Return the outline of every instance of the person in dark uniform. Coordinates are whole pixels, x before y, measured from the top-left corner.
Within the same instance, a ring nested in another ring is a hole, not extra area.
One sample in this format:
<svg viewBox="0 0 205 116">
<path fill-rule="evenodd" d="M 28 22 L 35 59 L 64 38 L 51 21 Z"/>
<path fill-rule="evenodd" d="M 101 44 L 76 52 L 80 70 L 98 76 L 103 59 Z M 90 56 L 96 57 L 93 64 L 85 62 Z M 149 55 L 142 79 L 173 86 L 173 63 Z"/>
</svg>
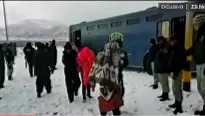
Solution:
<svg viewBox="0 0 205 116">
<path fill-rule="evenodd" d="M 175 98 L 175 100 L 174 104 L 169 105 L 170 108 L 175 108 L 174 112 L 173 112 L 174 114 L 181 113 L 183 112 L 182 107 L 183 94 L 182 89 L 182 77 L 183 73 L 182 72 L 183 70 L 186 66 L 186 51 L 184 47 L 185 46 L 178 45 L 180 44 L 176 41 L 180 39 L 177 39 L 176 36 L 172 36 L 169 41 L 172 52 L 171 55 L 172 59 L 171 57 L 170 67 L 171 66 L 170 70 L 172 73 L 172 88 L 173 94 Z"/>
<path fill-rule="evenodd" d="M 42 90 L 43 92 L 43 90 L 44 85 L 46 89 L 48 94 L 51 93 L 51 87 L 52 89 L 50 77 L 51 73 L 50 71 L 51 63 L 48 52 L 45 49 L 45 45 L 41 43 L 38 46 L 38 50 L 36 52 L 34 59 L 34 66 L 36 73 L 37 78 L 36 79 L 36 85 L 37 97 L 40 98 L 41 96 Z"/>
<path fill-rule="evenodd" d="M 28 42 L 26 46 L 23 50 L 23 51 L 25 55 L 25 59 L 28 64 L 29 68 L 29 71 L 30 77 L 33 77 L 33 60 L 35 52 L 35 50 L 32 46 L 30 42 Z"/>
<path fill-rule="evenodd" d="M 2 44 L 0 44 L 0 89 L 4 87 L 5 73 L 5 66 L 4 53 L 2 49 Z"/>
<path fill-rule="evenodd" d="M 168 78 L 170 73 L 170 67 L 169 63 L 171 59 L 171 53 L 169 48 L 170 48 L 168 43 L 166 39 L 163 37 L 158 37 L 159 47 L 158 53 L 156 55 L 154 64 L 155 66 L 155 71 L 157 74 L 159 81 L 159 82 L 161 85 L 162 90 L 162 94 L 159 96 L 157 97 L 160 98 L 160 101 L 164 101 L 169 100 L 169 94 L 170 90 L 169 86 L 169 82 Z"/>
<path fill-rule="evenodd" d="M 57 68 L 56 69 L 57 59 L 57 50 L 55 42 L 55 41 L 54 39 L 51 43 L 49 52 L 50 52 L 51 59 L 52 63 L 52 70 L 56 70 Z"/>
<path fill-rule="evenodd" d="M 67 89 L 67 92 L 70 103 L 72 103 L 74 100 L 74 93 L 77 97 L 78 93 L 78 90 L 80 86 L 80 80 L 77 68 L 77 63 L 76 59 L 77 57 L 77 53 L 76 51 L 72 49 L 72 47 L 71 43 L 67 42 L 64 47 L 63 55 L 62 60 L 63 65 L 64 63 L 65 69 L 64 67 L 65 81 Z"/>
<path fill-rule="evenodd" d="M 6 49 L 5 52 L 5 57 L 7 65 L 7 70 L 8 80 L 12 81 L 11 80 L 14 78 L 12 77 L 13 71 L 14 59 L 14 55 L 11 49 L 11 44 L 8 44 Z"/>
</svg>

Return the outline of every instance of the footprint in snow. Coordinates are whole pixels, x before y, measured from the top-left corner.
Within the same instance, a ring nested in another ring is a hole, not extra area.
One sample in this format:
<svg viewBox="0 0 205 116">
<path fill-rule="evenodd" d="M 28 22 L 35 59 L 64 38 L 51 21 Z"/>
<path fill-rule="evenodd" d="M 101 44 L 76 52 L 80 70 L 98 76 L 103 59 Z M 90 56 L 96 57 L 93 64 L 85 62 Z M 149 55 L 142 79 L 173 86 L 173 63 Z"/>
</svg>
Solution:
<svg viewBox="0 0 205 116">
<path fill-rule="evenodd" d="M 57 115 L 58 113 L 59 112 L 54 112 L 53 115 Z"/>
<path fill-rule="evenodd" d="M 129 112 L 125 111 L 124 111 L 120 112 L 123 114 L 121 115 L 136 115 Z"/>
<path fill-rule="evenodd" d="M 192 94 L 187 94 L 186 97 L 187 98 Z"/>
<path fill-rule="evenodd" d="M 86 109 L 90 112 L 93 113 L 94 110 L 92 109 Z"/>
</svg>

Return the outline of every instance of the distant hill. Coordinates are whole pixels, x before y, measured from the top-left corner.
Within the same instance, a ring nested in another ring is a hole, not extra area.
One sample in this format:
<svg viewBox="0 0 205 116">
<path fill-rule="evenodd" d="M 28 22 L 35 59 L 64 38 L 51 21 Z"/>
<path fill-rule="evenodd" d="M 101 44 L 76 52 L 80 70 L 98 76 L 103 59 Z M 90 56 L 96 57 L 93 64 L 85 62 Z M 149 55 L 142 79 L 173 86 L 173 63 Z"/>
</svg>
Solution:
<svg viewBox="0 0 205 116">
<path fill-rule="evenodd" d="M 20 38 L 33 39 L 53 39 L 53 38 L 57 40 L 60 39 L 60 40 L 69 38 L 68 37 L 68 26 L 61 24 L 58 23 L 54 21 L 44 20 L 38 20 L 34 19 L 36 20 L 25 20 L 21 22 L 16 24 L 12 24 L 8 26 L 9 36 L 11 38 L 22 39 Z M 5 40 L 5 32 L 4 28 L 0 28 L 0 39 L 4 38 Z"/>
</svg>

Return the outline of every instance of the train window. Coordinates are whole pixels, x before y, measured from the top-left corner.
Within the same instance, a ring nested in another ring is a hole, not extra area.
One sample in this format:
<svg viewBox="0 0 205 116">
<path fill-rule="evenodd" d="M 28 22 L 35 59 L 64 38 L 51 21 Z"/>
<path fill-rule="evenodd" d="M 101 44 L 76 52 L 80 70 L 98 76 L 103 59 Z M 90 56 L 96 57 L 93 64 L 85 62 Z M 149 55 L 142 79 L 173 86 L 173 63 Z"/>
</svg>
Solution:
<svg viewBox="0 0 205 116">
<path fill-rule="evenodd" d="M 161 19 L 162 15 L 160 14 L 156 14 L 158 15 L 147 16 L 146 19 L 147 22 L 153 21 L 157 21 L 157 20 Z"/>
<path fill-rule="evenodd" d="M 103 29 L 107 28 L 107 24 L 99 24 L 98 27 L 98 29 Z"/>
<path fill-rule="evenodd" d="M 131 19 L 126 21 L 127 26 L 128 25 L 139 24 L 140 22 L 140 18 L 135 18 L 137 19 Z"/>
<path fill-rule="evenodd" d="M 94 24 L 93 26 L 89 26 L 88 25 L 87 30 L 91 31 L 89 30 L 94 30 L 95 28 Z"/>
<path fill-rule="evenodd" d="M 111 27 L 118 27 L 122 25 L 122 21 L 116 21 L 118 22 L 113 22 L 111 23 Z"/>
</svg>

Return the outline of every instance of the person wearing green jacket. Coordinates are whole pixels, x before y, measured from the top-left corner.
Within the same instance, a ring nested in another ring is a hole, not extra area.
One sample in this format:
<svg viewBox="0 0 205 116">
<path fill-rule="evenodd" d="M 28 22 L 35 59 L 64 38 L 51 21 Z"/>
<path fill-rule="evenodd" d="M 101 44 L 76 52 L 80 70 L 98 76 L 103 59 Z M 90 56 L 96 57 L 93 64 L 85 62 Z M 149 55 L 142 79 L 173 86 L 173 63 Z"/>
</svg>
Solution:
<svg viewBox="0 0 205 116">
<path fill-rule="evenodd" d="M 157 97 L 160 98 L 160 101 L 164 101 L 169 100 L 169 96 L 168 95 L 170 91 L 168 77 L 170 73 L 169 66 L 171 58 L 169 46 L 167 46 L 168 44 L 165 38 L 164 37 L 160 37 L 159 39 L 158 37 L 159 45 L 159 50 L 157 54 L 156 53 L 155 62 L 155 72 L 157 73 L 159 80 L 160 83 L 162 88 L 162 95 L 160 96 Z"/>
<path fill-rule="evenodd" d="M 200 112 L 200 110 L 195 111 L 195 115 L 205 115 L 205 14 L 198 14 L 194 17 L 193 22 L 193 26 L 196 32 L 195 40 L 194 41 L 193 46 L 187 50 L 187 55 L 193 55 L 194 60 L 196 65 L 197 81 L 197 87 L 198 91 L 201 96 L 204 103 L 203 108 Z"/>
</svg>

